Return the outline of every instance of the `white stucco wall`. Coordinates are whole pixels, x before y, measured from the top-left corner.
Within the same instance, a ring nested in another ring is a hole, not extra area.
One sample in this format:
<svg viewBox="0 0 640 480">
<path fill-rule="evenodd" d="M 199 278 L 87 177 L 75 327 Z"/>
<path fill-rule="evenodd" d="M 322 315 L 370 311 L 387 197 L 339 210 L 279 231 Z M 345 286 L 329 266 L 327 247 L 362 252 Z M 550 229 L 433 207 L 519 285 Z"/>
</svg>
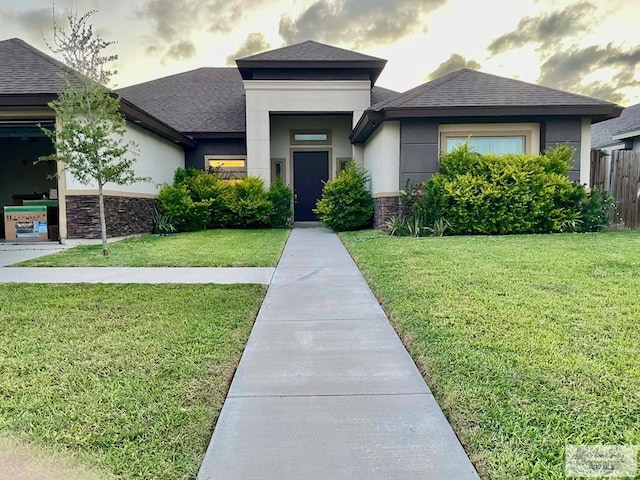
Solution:
<svg viewBox="0 0 640 480">
<path fill-rule="evenodd" d="M 371 178 L 371 192 L 374 197 L 379 196 L 393 196 L 398 195 L 398 191 L 400 168 L 400 122 L 396 121 L 389 121 L 383 123 L 369 139 L 364 147 L 364 166 Z"/>
<path fill-rule="evenodd" d="M 159 193 L 159 185 L 172 182 L 174 173 L 177 168 L 185 168 L 185 157 L 183 148 L 148 131 L 131 123 L 127 123 L 125 137 L 125 142 L 133 141 L 138 144 L 139 154 L 138 159 L 134 166 L 137 176 L 152 178 L 151 183 L 141 182 L 125 186 L 110 184 L 104 185 L 105 192 L 138 194 L 147 196 Z M 67 194 L 80 194 L 87 191 L 95 192 L 98 185 L 83 185 L 72 177 L 69 172 L 65 172 L 65 190 Z"/>
<path fill-rule="evenodd" d="M 246 116 L 247 166 L 248 174 L 262 177 L 267 185 L 270 183 L 270 161 L 272 157 L 270 119 L 269 113 L 312 113 L 352 113 L 352 127 L 359 118 L 362 112 L 370 106 L 370 90 L 371 86 L 369 81 L 282 81 L 248 80 L 244 82 L 246 97 Z M 344 156 L 352 157 L 352 153 Z"/>
<path fill-rule="evenodd" d="M 270 146 L 270 158 L 285 159 L 286 168 L 285 174 L 287 183 L 291 184 L 292 178 L 292 151 L 315 150 L 321 151 L 328 150 L 330 154 L 330 178 L 336 175 L 337 158 L 352 158 L 352 147 L 348 139 L 352 126 L 352 119 L 350 115 L 334 116 L 330 115 L 314 116 L 303 116 L 291 115 L 281 116 L 273 115 L 270 122 L 271 137 Z M 304 145 L 292 144 L 290 134 L 291 130 L 331 130 L 331 145 Z"/>
<path fill-rule="evenodd" d="M 591 162 L 590 158 L 591 148 L 591 119 L 586 117 L 582 119 L 581 139 L 580 158 L 580 183 L 584 185 L 589 185 L 590 181 L 590 170 Z"/>
</svg>

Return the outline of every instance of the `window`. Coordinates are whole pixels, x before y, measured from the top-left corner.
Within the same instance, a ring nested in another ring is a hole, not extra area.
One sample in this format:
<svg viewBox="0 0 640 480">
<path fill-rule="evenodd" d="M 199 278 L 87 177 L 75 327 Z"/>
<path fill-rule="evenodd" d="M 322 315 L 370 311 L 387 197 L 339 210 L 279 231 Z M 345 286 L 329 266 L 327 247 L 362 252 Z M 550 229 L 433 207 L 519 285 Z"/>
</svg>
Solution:
<svg viewBox="0 0 640 480">
<path fill-rule="evenodd" d="M 492 153 L 500 155 L 505 154 L 538 154 L 540 146 L 540 125 L 536 123 L 483 123 L 479 124 L 440 124 L 440 140 L 439 151 L 448 153 L 459 144 L 467 142 L 477 152 L 481 154 Z"/>
<path fill-rule="evenodd" d="M 281 179 L 282 181 L 286 181 L 285 174 L 285 159 L 281 158 L 271 159 L 271 183 L 277 179 Z"/>
<path fill-rule="evenodd" d="M 525 136 L 480 136 L 458 137 L 452 137 L 446 136 L 446 153 L 450 152 L 457 146 L 466 142 L 477 152 L 481 154 L 492 153 L 500 155 L 507 154 L 520 154 L 525 152 Z"/>
<path fill-rule="evenodd" d="M 338 173 L 345 169 L 347 165 L 351 160 L 351 158 L 337 158 L 337 173 Z"/>
<path fill-rule="evenodd" d="M 247 173 L 246 164 L 246 158 L 240 157 L 232 157 L 212 155 L 205 155 L 205 168 L 213 170 L 221 174 L 222 177 L 228 179 L 246 177 Z"/>
<path fill-rule="evenodd" d="M 304 144 L 309 145 L 331 145 L 331 130 L 290 130 L 290 142 L 294 145 Z"/>
</svg>

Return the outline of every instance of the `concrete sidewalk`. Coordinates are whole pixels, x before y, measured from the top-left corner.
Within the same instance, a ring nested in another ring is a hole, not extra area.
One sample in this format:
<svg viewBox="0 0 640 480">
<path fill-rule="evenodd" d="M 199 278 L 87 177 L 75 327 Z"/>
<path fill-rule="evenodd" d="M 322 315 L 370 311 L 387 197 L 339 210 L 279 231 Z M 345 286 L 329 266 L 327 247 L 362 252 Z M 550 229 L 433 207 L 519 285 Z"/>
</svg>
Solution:
<svg viewBox="0 0 640 480">
<path fill-rule="evenodd" d="M 180 267 L 33 267 L 2 267 L 0 271 L 0 283 L 132 283 L 160 284 L 165 283 L 203 284 L 207 283 L 216 284 L 253 283 L 268 285 L 272 278 L 275 269 L 271 267 L 196 267 L 192 268 Z"/>
<path fill-rule="evenodd" d="M 323 228 L 296 229 L 292 231 L 232 383 L 198 476 L 198 480 L 271 479 L 478 479 L 476 472 L 417 369 L 356 266 L 335 234 Z"/>
<path fill-rule="evenodd" d="M 46 255 L 62 251 L 72 247 L 71 245 L 64 245 L 54 242 L 26 242 L 22 243 L 0 242 L 0 267 L 6 266 L 40 257 Z"/>
</svg>

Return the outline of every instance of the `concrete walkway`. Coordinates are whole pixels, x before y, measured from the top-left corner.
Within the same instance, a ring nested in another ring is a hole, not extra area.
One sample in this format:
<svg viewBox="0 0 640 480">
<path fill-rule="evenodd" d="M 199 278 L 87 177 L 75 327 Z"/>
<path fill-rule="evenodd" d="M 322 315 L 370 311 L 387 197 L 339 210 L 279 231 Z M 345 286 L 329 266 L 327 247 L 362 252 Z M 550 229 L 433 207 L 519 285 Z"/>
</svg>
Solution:
<svg viewBox="0 0 640 480">
<path fill-rule="evenodd" d="M 0 242 L 0 267 L 6 266 L 40 257 L 46 255 L 62 251 L 72 247 L 70 245 L 63 245 L 54 242 L 24 243 L 14 243 Z"/>
<path fill-rule="evenodd" d="M 292 231 L 232 383 L 198 476 L 198 480 L 295 479 L 421 479 L 478 479 L 477 474 L 416 367 L 357 268 L 336 235 L 323 228 L 309 228 Z"/>
<path fill-rule="evenodd" d="M 2 267 L 0 271 L 0 283 L 129 283 L 161 284 L 167 283 L 202 284 L 206 283 L 215 284 L 254 283 L 268 285 L 272 278 L 275 269 L 271 267 L 198 267 L 191 268 L 180 267 Z"/>
</svg>

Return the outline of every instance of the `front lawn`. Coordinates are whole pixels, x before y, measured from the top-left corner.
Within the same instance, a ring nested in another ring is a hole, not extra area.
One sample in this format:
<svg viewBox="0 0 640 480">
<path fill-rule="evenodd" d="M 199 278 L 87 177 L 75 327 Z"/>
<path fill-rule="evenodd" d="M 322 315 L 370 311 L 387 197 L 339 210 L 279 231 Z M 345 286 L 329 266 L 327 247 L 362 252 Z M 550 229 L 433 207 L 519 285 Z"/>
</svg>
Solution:
<svg viewBox="0 0 640 480">
<path fill-rule="evenodd" d="M 216 420 L 265 291 L 258 285 L 45 285 L 6 284 L 0 291 L 0 438 L 33 445 L 38 450 L 60 452 L 62 456 L 71 455 L 81 463 L 120 479 L 163 479 L 170 480 L 194 478 L 206 449 Z"/>
<path fill-rule="evenodd" d="M 231 230 L 225 229 L 216 229 L 170 235 L 165 237 L 150 235 L 126 239 L 109 245 L 109 256 L 103 257 L 101 245 L 79 246 L 71 249 L 18 264 L 17 266 L 59 267 L 100 267 L 104 266 L 141 267 L 186 267 L 275 266 L 283 249 L 290 230 L 286 229 Z"/>
<path fill-rule="evenodd" d="M 370 231 L 340 234 L 385 308 L 483 478 L 500 479 L 522 478 L 545 479 L 564 478 L 565 444 L 591 444 L 639 445 L 640 437 L 640 232 L 484 237 L 396 238 Z"/>
</svg>

